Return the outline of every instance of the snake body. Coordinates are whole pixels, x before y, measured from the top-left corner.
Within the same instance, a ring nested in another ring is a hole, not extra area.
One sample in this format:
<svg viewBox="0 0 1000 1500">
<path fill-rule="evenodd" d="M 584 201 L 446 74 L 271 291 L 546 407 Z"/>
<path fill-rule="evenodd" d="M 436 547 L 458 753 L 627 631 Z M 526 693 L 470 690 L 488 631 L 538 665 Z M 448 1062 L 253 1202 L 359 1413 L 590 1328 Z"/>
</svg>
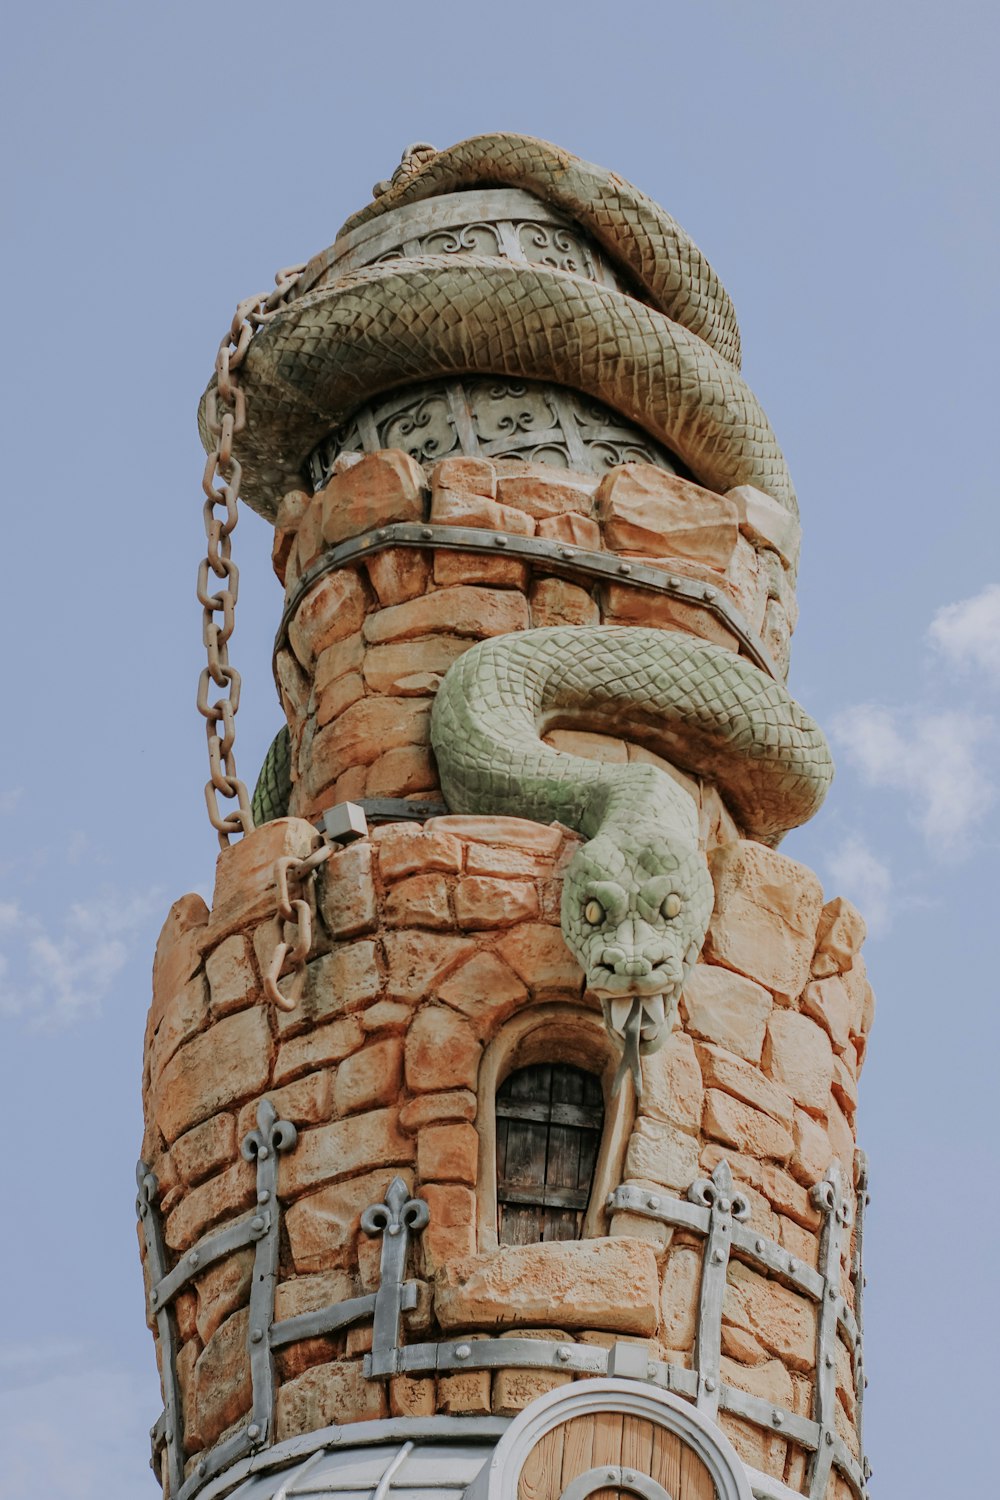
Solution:
<svg viewBox="0 0 1000 1500">
<path fill-rule="evenodd" d="M 699 482 L 719 493 L 749 483 L 795 514 L 798 508 L 786 465 L 767 419 L 739 372 L 740 339 L 732 304 L 706 259 L 671 216 L 621 178 L 540 140 L 507 134 L 477 137 L 441 153 L 422 147 L 408 154 L 392 181 L 303 272 L 285 304 L 270 314 L 247 348 L 238 376 L 246 395 L 246 424 L 236 446 L 246 499 L 270 518 L 283 491 L 299 485 L 305 456 L 335 428 L 381 393 L 439 378 L 491 375 L 548 383 L 592 396 L 644 429 L 679 457 Z M 707 930 L 714 896 L 691 797 L 663 770 L 652 763 L 601 764 L 551 749 L 540 738 L 547 728 L 571 722 L 627 735 L 718 786 L 747 834 L 769 842 L 812 815 L 833 772 L 823 735 L 781 686 L 736 655 L 686 635 L 639 628 L 581 627 L 534 630 L 479 643 L 450 667 L 434 703 L 432 737 L 445 798 L 456 812 L 504 812 L 573 826 L 587 839 L 566 870 L 562 928 L 614 1030 L 625 1033 L 636 1073 L 639 1048 L 656 1046 Z M 352 232 L 400 207 L 485 186 L 516 188 L 541 198 L 602 246 L 629 290 L 549 265 L 467 253 L 422 254 L 419 239 L 384 259 L 346 272 L 337 265 L 367 239 Z M 278 737 L 255 797 L 255 810 L 279 812 L 287 796 L 287 742 Z"/>
<path fill-rule="evenodd" d="M 539 737 L 550 728 L 575 722 L 631 736 L 666 754 L 673 763 L 713 779 L 748 834 L 770 843 L 817 811 L 832 777 L 832 761 L 820 729 L 779 683 L 727 650 L 675 632 L 608 626 L 539 629 L 486 640 L 462 655 L 449 669 L 435 699 L 430 733 L 445 797 L 454 811 L 507 813 L 545 822 L 560 820 L 587 838 L 565 872 L 561 916 L 564 936 L 618 1032 L 640 996 L 642 1037 L 646 1049 L 662 1043 L 668 1018 L 701 947 L 713 907 L 713 890 L 692 799 L 663 769 L 648 763 L 605 764 L 547 747 Z"/>
</svg>

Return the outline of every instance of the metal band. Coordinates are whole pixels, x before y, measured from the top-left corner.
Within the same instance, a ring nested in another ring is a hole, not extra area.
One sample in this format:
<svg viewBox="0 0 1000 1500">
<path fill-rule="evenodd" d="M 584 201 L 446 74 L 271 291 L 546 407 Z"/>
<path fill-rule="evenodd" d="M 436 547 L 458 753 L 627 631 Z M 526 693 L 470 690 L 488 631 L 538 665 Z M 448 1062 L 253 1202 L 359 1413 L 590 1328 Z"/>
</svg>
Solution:
<svg viewBox="0 0 1000 1500">
<path fill-rule="evenodd" d="M 644 1500 L 673 1500 L 668 1491 L 654 1479 L 635 1470 L 620 1466 L 609 1466 L 590 1469 L 573 1480 L 562 1492 L 559 1500 L 584 1500 L 601 1490 L 613 1487 L 640 1496 Z"/>
<path fill-rule="evenodd" d="M 854 1309 L 857 1327 L 857 1337 L 853 1347 L 853 1366 L 856 1402 L 856 1424 L 861 1451 L 864 1452 L 863 1431 L 863 1415 L 864 1395 L 867 1382 L 864 1365 L 863 1339 L 864 1321 L 864 1289 L 866 1284 L 863 1255 L 865 1214 L 870 1201 L 869 1182 L 869 1161 L 865 1151 L 858 1149 L 855 1153 L 854 1169 L 856 1210 L 855 1215 L 854 1250 L 851 1269 L 854 1288 Z M 870 1476 L 870 1469 L 866 1458 L 864 1464 L 866 1481 Z"/>
<path fill-rule="evenodd" d="M 164 1402 L 163 1414 L 151 1431 L 152 1452 L 151 1466 L 159 1479 L 158 1455 L 161 1441 L 165 1444 L 169 1494 L 176 1494 L 182 1482 L 184 1469 L 183 1436 L 183 1414 L 177 1368 L 177 1334 L 173 1312 L 167 1302 L 157 1303 L 154 1293 L 157 1285 L 162 1283 L 166 1270 L 166 1255 L 158 1207 L 158 1182 L 146 1163 L 140 1160 L 136 1169 L 137 1190 L 136 1209 L 143 1231 L 150 1281 L 154 1285 L 149 1299 L 155 1315 L 161 1354 L 161 1385 Z"/>
<path fill-rule="evenodd" d="M 371 1205 L 361 1216 L 361 1227 L 369 1235 L 381 1234 L 380 1286 L 374 1299 L 372 1353 L 365 1357 L 365 1375 L 369 1378 L 386 1378 L 394 1373 L 399 1344 L 403 1303 L 403 1283 L 410 1230 L 418 1232 L 429 1223 L 429 1208 L 424 1200 L 411 1198 L 403 1178 L 396 1177 L 389 1186 L 382 1204 Z"/>
<path fill-rule="evenodd" d="M 151 1290 L 150 1299 L 155 1308 L 172 1301 L 188 1282 L 200 1275 L 214 1262 L 258 1240 L 267 1230 L 269 1215 L 255 1214 L 252 1218 L 228 1225 L 220 1231 L 198 1242 L 167 1275 L 162 1278 Z"/>
<path fill-rule="evenodd" d="M 680 459 L 648 433 L 596 399 L 552 383 L 492 375 L 436 380 L 410 385 L 363 405 L 315 447 L 302 467 L 315 491 L 324 487 L 334 473 L 340 454 L 400 447 L 418 462 L 433 463 L 457 454 L 496 460 L 513 458 L 546 463 L 555 468 L 600 476 L 622 463 L 639 462 L 688 478 L 689 472 Z"/>
<path fill-rule="evenodd" d="M 309 591 L 324 575 L 392 547 L 437 548 L 481 554 L 499 553 L 539 565 L 557 576 L 624 584 L 708 610 L 738 638 L 742 652 L 771 677 L 780 680 L 780 674 L 768 651 L 721 588 L 667 573 L 648 564 L 611 553 L 591 551 L 542 538 L 522 536 L 480 528 L 397 523 L 343 542 L 330 549 L 302 576 L 281 617 L 274 647 L 275 656 L 284 645 L 289 624 Z"/>
<path fill-rule="evenodd" d="M 820 1303 L 817 1323 L 816 1368 L 814 1412 L 820 1428 L 820 1440 L 811 1470 L 809 1490 L 810 1500 L 822 1500 L 826 1493 L 833 1456 L 833 1444 L 836 1437 L 836 1356 L 837 1324 L 843 1231 L 850 1222 L 850 1208 L 843 1195 L 839 1162 L 835 1158 L 822 1181 L 815 1185 L 810 1194 L 813 1203 L 824 1215 L 820 1255 L 820 1263 L 824 1280 L 824 1294 Z"/>
<path fill-rule="evenodd" d="M 732 1175 L 728 1162 L 723 1159 L 717 1164 L 710 1179 L 698 1179 L 688 1190 L 688 1200 L 708 1208 L 709 1221 L 703 1257 L 695 1351 L 695 1367 L 698 1378 L 697 1407 L 707 1416 L 715 1417 L 718 1411 L 721 1361 L 721 1322 L 734 1222 L 746 1220 L 750 1213 L 750 1204 L 744 1195 L 734 1193 Z"/>
</svg>

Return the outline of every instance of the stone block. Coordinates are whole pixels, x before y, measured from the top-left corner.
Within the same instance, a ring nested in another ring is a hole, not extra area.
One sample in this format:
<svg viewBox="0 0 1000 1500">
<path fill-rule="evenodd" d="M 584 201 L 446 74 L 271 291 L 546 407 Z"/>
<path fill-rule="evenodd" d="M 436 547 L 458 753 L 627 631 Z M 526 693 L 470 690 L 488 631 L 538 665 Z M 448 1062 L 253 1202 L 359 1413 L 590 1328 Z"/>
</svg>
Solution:
<svg viewBox="0 0 1000 1500">
<path fill-rule="evenodd" d="M 349 1272 L 342 1269 L 335 1269 L 308 1275 L 292 1276 L 278 1282 L 275 1289 L 275 1321 L 278 1322 L 346 1300 L 357 1294 L 356 1278 Z"/>
<path fill-rule="evenodd" d="M 251 1246 L 224 1258 L 207 1269 L 196 1281 L 196 1326 L 202 1344 L 207 1346 L 215 1332 L 229 1315 L 248 1303 L 253 1271 L 254 1251 Z"/>
<path fill-rule="evenodd" d="M 365 696 L 365 682 L 359 673 L 350 672 L 337 678 L 326 687 L 317 702 L 314 721 L 316 729 L 321 729 L 337 718 Z"/>
<path fill-rule="evenodd" d="M 372 797 L 407 797 L 417 793 L 432 794 L 438 792 L 437 772 L 430 750 L 422 744 L 391 749 L 381 756 L 369 767 L 365 782 L 365 795 Z"/>
<path fill-rule="evenodd" d="M 448 1264 L 466 1259 L 474 1254 L 476 1247 L 476 1200 L 474 1192 L 465 1185 L 428 1183 L 423 1186 L 422 1194 L 428 1205 L 431 1220 L 420 1237 L 426 1270 L 431 1273 Z"/>
<path fill-rule="evenodd" d="M 420 1094 L 401 1107 L 399 1116 L 400 1126 L 413 1135 L 428 1125 L 452 1121 L 471 1121 L 475 1119 L 477 1106 L 475 1093 L 467 1089 Z"/>
<path fill-rule="evenodd" d="M 496 466 L 488 460 L 471 456 L 460 456 L 440 460 L 431 471 L 432 492 L 446 491 L 459 495 L 477 496 L 494 499 L 498 496 Z"/>
<path fill-rule="evenodd" d="M 435 525 L 469 527 L 519 535 L 533 535 L 535 528 L 534 520 L 524 512 L 481 496 L 464 494 L 444 489 L 434 489 L 429 520 Z"/>
<path fill-rule="evenodd" d="M 476 1087 L 481 1047 L 470 1024 L 444 1005 L 427 1005 L 419 1010 L 407 1034 L 405 1048 L 405 1075 L 408 1088 L 417 1093 Z"/>
<path fill-rule="evenodd" d="M 457 873 L 462 869 L 462 845 L 459 839 L 445 832 L 420 830 L 404 823 L 385 825 L 373 831 L 373 842 L 377 849 L 380 872 L 383 879 L 387 884 L 413 874 L 430 872 Z"/>
<path fill-rule="evenodd" d="M 151 1112 L 168 1143 L 172 1143 L 179 1135 L 229 1106 L 260 1092 L 268 1082 L 272 1047 L 267 1015 L 257 1008 L 225 1017 L 178 1050 L 165 1066 L 151 1093 Z"/>
<path fill-rule="evenodd" d="M 355 1010 L 378 995 L 382 985 L 375 944 L 368 939 L 354 942 L 338 943 L 332 952 L 310 962 L 307 967 L 305 983 L 295 1011 L 281 1012 L 276 1017 L 279 1036 L 286 1036 Z"/>
<path fill-rule="evenodd" d="M 426 744 L 428 739 L 429 708 L 420 701 L 405 697 L 371 696 L 354 703 L 314 736 L 309 767 L 302 780 L 309 790 L 320 790 L 352 766 L 373 764 L 386 750 L 417 744 Z"/>
<path fill-rule="evenodd" d="M 537 893 L 533 884 L 522 880 L 505 880 L 492 877 L 468 876 L 457 884 L 454 895 L 457 924 L 464 929 L 485 929 L 509 926 L 538 917 Z"/>
<path fill-rule="evenodd" d="M 436 929 L 445 929 L 453 926 L 449 905 L 448 883 L 441 873 L 412 875 L 393 886 L 386 897 L 384 912 L 385 923 L 393 927 L 418 927 Z"/>
<path fill-rule="evenodd" d="M 210 1008 L 214 1019 L 247 1007 L 258 997 L 258 984 L 246 938 L 243 934 L 234 933 L 206 956 L 205 967 L 210 989 Z"/>
<path fill-rule="evenodd" d="M 331 646 L 361 629 L 367 607 L 365 591 L 355 570 L 347 568 L 328 573 L 318 579 L 299 604 L 288 626 L 288 640 L 297 659 L 304 670 L 310 672 L 319 656 Z"/>
<path fill-rule="evenodd" d="M 790 1125 L 793 1117 L 793 1103 L 788 1093 L 774 1084 L 758 1069 L 726 1050 L 711 1044 L 702 1044 L 697 1050 L 702 1076 L 706 1086 L 722 1090 L 756 1109 L 761 1110 L 786 1125 Z"/>
<path fill-rule="evenodd" d="M 598 551 L 602 549 L 600 526 L 589 517 L 571 511 L 562 514 L 540 519 L 536 522 L 536 534 L 540 537 L 559 543 L 567 544 L 588 551 Z"/>
<path fill-rule="evenodd" d="M 496 1371 L 493 1381 L 491 1400 L 492 1410 L 495 1415 L 514 1416 L 537 1399 L 549 1392 L 573 1382 L 573 1375 L 558 1372 L 515 1368 L 507 1368 Z"/>
<path fill-rule="evenodd" d="M 385 607 L 397 604 L 426 593 L 430 586 L 431 569 L 429 559 L 419 551 L 405 547 L 391 547 L 383 551 L 374 553 L 365 560 L 365 568 L 371 585 L 380 606 Z"/>
<path fill-rule="evenodd" d="M 437 587 L 444 588 L 459 584 L 484 584 L 499 588 L 511 588 L 523 591 L 527 588 L 528 572 L 527 564 L 514 558 L 439 549 L 434 554 L 434 580 Z"/>
<path fill-rule="evenodd" d="M 595 513 L 602 526 L 606 545 L 611 549 L 658 556 L 675 555 L 724 571 L 736 546 L 739 532 L 739 508 L 736 502 L 651 465 L 627 464 L 610 471 L 602 480 L 595 495 Z"/>
<path fill-rule="evenodd" d="M 318 878 L 319 905 L 323 920 L 331 935 L 337 938 L 353 937 L 372 931 L 377 921 L 376 901 L 372 871 L 373 855 L 371 843 L 366 839 L 360 839 L 329 858 L 321 869 Z"/>
<path fill-rule="evenodd" d="M 836 1052 L 841 1053 L 847 1048 L 851 1033 L 852 1006 L 851 999 L 840 976 L 835 974 L 827 978 L 813 981 L 806 985 L 801 997 L 800 1006 L 803 1013 L 822 1026 L 827 1033 Z"/>
<path fill-rule="evenodd" d="M 437 1406 L 442 1413 L 453 1415 L 489 1415 L 491 1411 L 491 1374 L 489 1370 L 463 1372 L 439 1378 L 437 1384 Z"/>
<path fill-rule="evenodd" d="M 764 1164 L 762 1172 L 762 1190 L 775 1210 L 791 1219 L 801 1227 L 810 1231 L 817 1231 L 821 1224 L 821 1216 L 811 1202 L 808 1191 L 786 1172 L 772 1164 Z"/>
<path fill-rule="evenodd" d="M 382 1418 L 388 1414 L 387 1398 L 383 1384 L 364 1379 L 361 1359 L 315 1366 L 280 1386 L 275 1403 L 275 1438 L 278 1442 L 328 1426 Z"/>
<path fill-rule="evenodd" d="M 322 534 L 322 505 L 309 503 L 304 508 L 297 524 L 295 541 L 291 551 L 291 571 L 295 583 L 319 557 L 324 549 Z"/>
<path fill-rule="evenodd" d="M 833 1096 L 848 1120 L 852 1122 L 857 1109 L 858 1101 L 857 1084 L 843 1058 L 835 1056 L 833 1060 L 833 1075 L 831 1085 Z"/>
<path fill-rule="evenodd" d="M 745 977 L 728 969 L 706 964 L 698 964 L 688 978 L 681 1001 L 681 1012 L 688 1030 L 692 1035 L 715 1043 L 751 1062 L 758 1062 L 761 1056 L 767 1020 L 774 1003 L 768 991 Z"/>
<path fill-rule="evenodd" d="M 458 1122 L 427 1125 L 419 1131 L 417 1142 L 417 1172 L 422 1182 L 461 1183 L 471 1186 L 476 1186 L 479 1142 L 478 1133 L 471 1124 Z"/>
<path fill-rule="evenodd" d="M 305 1274 L 351 1267 L 354 1260 L 355 1242 L 360 1232 L 360 1216 L 369 1206 L 383 1201 L 385 1193 L 394 1177 L 400 1176 L 412 1192 L 413 1174 L 407 1165 L 393 1168 L 380 1167 L 363 1175 L 325 1187 L 303 1198 L 288 1208 L 285 1219 L 293 1263 L 297 1272 Z"/>
<path fill-rule="evenodd" d="M 358 1016 L 351 1015 L 326 1024 L 314 1027 L 305 1033 L 289 1039 L 280 1046 L 274 1070 L 274 1083 L 280 1084 L 340 1062 L 362 1046 L 365 1036 Z"/>
<path fill-rule="evenodd" d="M 222 1221 L 235 1218 L 255 1202 L 256 1181 L 254 1168 L 239 1156 L 230 1167 L 187 1191 L 168 1214 L 164 1226 L 164 1237 L 169 1248 L 178 1252 L 185 1252 L 207 1231 Z"/>
<path fill-rule="evenodd" d="M 774 1010 L 769 1021 L 763 1056 L 764 1066 L 770 1077 L 782 1086 L 802 1108 L 815 1115 L 823 1116 L 826 1112 L 833 1073 L 833 1056 L 829 1035 L 807 1016 L 791 1011 Z"/>
<path fill-rule="evenodd" d="M 415 696 L 434 691 L 451 664 L 468 648 L 468 642 L 449 636 L 434 636 L 423 640 L 393 643 L 372 647 L 367 651 L 364 663 L 364 678 L 370 689 L 376 693 L 403 696 Z"/>
<path fill-rule="evenodd" d="M 473 639 L 480 639 L 527 628 L 529 623 L 527 602 L 521 594 L 508 590 L 458 585 L 374 613 L 365 621 L 364 636 L 370 645 L 415 639 L 441 632 Z"/>
<path fill-rule="evenodd" d="M 287 1119 L 298 1127 L 326 1122 L 332 1115 L 332 1080 L 329 1072 L 324 1069 L 310 1073 L 279 1088 L 268 1089 L 264 1096 L 273 1104 L 279 1119 Z M 237 1139 L 241 1140 L 256 1124 L 257 1101 L 252 1101 L 241 1109 L 237 1123 Z"/>
<path fill-rule="evenodd" d="M 856 908 L 843 897 L 836 897 L 824 905 L 818 922 L 816 948 L 812 966 L 812 974 L 819 979 L 834 974 L 841 974 L 850 969 L 863 944 L 866 933 L 865 923 Z"/>
<path fill-rule="evenodd" d="M 700 1128 L 703 1104 L 702 1078 L 694 1046 L 690 1038 L 682 1032 L 673 1032 L 661 1049 L 645 1057 L 642 1062 L 643 1090 L 640 1107 L 642 1113 L 669 1122 L 690 1133 L 697 1133 Z"/>
<path fill-rule="evenodd" d="M 702 1252 L 690 1245 L 680 1245 L 671 1247 L 663 1276 L 660 1309 L 661 1321 L 659 1330 L 661 1341 L 673 1349 L 688 1350 L 693 1348 L 696 1333 L 699 1294 L 702 1266 Z"/>
<path fill-rule="evenodd" d="M 449 834 L 468 842 L 505 846 L 552 855 L 558 852 L 565 836 L 564 830 L 556 824 L 545 825 L 521 818 L 505 816 L 446 815 L 428 820 L 424 830 L 434 834 Z"/>
<path fill-rule="evenodd" d="M 202 929 L 203 949 L 214 948 L 233 931 L 248 928 L 275 915 L 277 896 L 274 875 L 276 861 L 282 857 L 304 858 L 318 843 L 317 831 L 306 821 L 296 818 L 283 818 L 266 823 L 220 852 L 216 863 L 215 886 L 211 913 L 207 925 Z"/>
<path fill-rule="evenodd" d="M 617 583 L 608 583 L 600 585 L 597 596 L 603 623 L 633 625 L 679 631 L 710 642 L 738 654 L 739 638 L 707 608 L 665 595 L 653 594 L 647 590 Z"/>
<path fill-rule="evenodd" d="M 338 1067 L 334 1083 L 334 1101 L 337 1114 L 346 1115 L 394 1103 L 398 1097 L 402 1074 L 402 1040 L 397 1037 L 390 1037 L 382 1040 L 367 1042 L 363 1048 L 346 1058 Z"/>
<path fill-rule="evenodd" d="M 559 926 L 540 923 L 522 923 L 504 935 L 497 946 L 497 953 L 528 987 L 534 999 L 577 999 L 583 990 L 584 976 L 579 965 L 566 946 Z"/>
<path fill-rule="evenodd" d="M 828 1135 L 824 1127 L 801 1109 L 796 1109 L 793 1122 L 794 1150 L 789 1169 L 799 1182 L 808 1188 L 821 1180 L 832 1160 L 834 1152 Z"/>
<path fill-rule="evenodd" d="M 539 520 L 560 516 L 577 511 L 583 516 L 591 516 L 593 509 L 593 495 L 589 486 L 535 474 L 499 476 L 496 495 L 502 503 L 513 506 Z"/>
<path fill-rule="evenodd" d="M 745 840 L 714 849 L 708 859 L 716 890 L 715 911 L 708 930 L 704 952 L 710 960 L 751 978 L 787 1000 L 798 996 L 808 978 L 815 942 L 816 928 L 823 902 L 821 886 L 816 876 L 804 866 L 758 843 Z"/>
<path fill-rule="evenodd" d="M 708 1135 L 760 1159 L 772 1159 L 787 1162 L 793 1152 L 793 1137 L 790 1129 L 763 1112 L 745 1104 L 720 1090 L 708 1089 L 706 1093 L 703 1127 Z"/>
<path fill-rule="evenodd" d="M 600 615 L 598 605 L 587 591 L 578 585 L 559 578 L 541 578 L 532 585 L 529 595 L 532 627 L 551 627 L 567 625 L 590 625 L 599 623 Z"/>
<path fill-rule="evenodd" d="M 198 1444 L 207 1447 L 213 1445 L 223 1432 L 249 1410 L 252 1399 L 252 1390 L 248 1352 L 248 1310 L 244 1308 L 227 1319 L 216 1332 L 199 1357 L 195 1366 L 193 1382 L 194 1402 L 194 1430 Z"/>
<path fill-rule="evenodd" d="M 315 498 L 321 509 L 323 541 L 329 546 L 371 530 L 397 522 L 423 521 L 425 512 L 424 490 L 425 478 L 421 465 L 401 450 L 387 449 L 364 456 L 348 471 L 334 476 Z"/>
<path fill-rule="evenodd" d="M 209 992 L 205 976 L 200 972 L 175 992 L 171 1003 L 164 1007 L 155 1030 L 148 1036 L 147 1053 L 149 1076 L 154 1089 L 164 1068 L 182 1045 L 198 1035 L 210 1021 Z"/>
<path fill-rule="evenodd" d="M 414 1159 L 413 1139 L 399 1131 L 397 1110 L 382 1108 L 301 1132 L 295 1151 L 281 1157 L 279 1167 L 279 1191 L 285 1197 L 297 1197 L 309 1189 L 337 1179 L 390 1165 L 405 1165 Z"/>
<path fill-rule="evenodd" d="M 814 1370 L 816 1341 L 815 1304 L 793 1291 L 737 1262 L 731 1267 L 724 1302 L 724 1316 L 730 1323 L 747 1328 L 767 1350 L 781 1360 L 786 1368 L 805 1374 Z"/>
<path fill-rule="evenodd" d="M 201 965 L 204 946 L 203 933 L 209 918 L 209 911 L 202 897 L 192 893 L 182 897 L 171 906 L 158 938 L 153 963 L 152 1001 L 147 1021 L 147 1044 L 177 994 L 194 976 Z"/>
<path fill-rule="evenodd" d="M 683 1192 L 698 1175 L 698 1141 L 669 1122 L 640 1115 L 636 1121 L 628 1144 L 625 1167 L 626 1177 L 653 1183 Z"/>
<path fill-rule="evenodd" d="M 474 945 L 471 939 L 452 935 L 408 930 L 386 932 L 383 941 L 388 970 L 385 987 L 388 998 L 412 1002 L 433 993 L 438 983 L 472 953 Z"/>
<path fill-rule="evenodd" d="M 725 497 L 735 503 L 738 512 L 740 531 L 756 548 L 769 548 L 778 553 L 784 563 L 793 573 L 798 564 L 801 540 L 801 525 L 793 514 L 770 496 L 750 485 L 743 485 L 728 491 Z"/>
<path fill-rule="evenodd" d="M 752 631 L 759 634 L 762 628 L 768 596 L 768 577 L 760 565 L 758 554 L 749 542 L 741 536 L 730 559 L 726 572 L 726 578 L 733 591 L 734 601 Z"/>
<path fill-rule="evenodd" d="M 347 673 L 356 673 L 361 671 L 365 657 L 365 644 L 359 629 L 325 649 L 317 658 L 313 682 L 315 692 L 318 698 L 330 683 Z"/>
<path fill-rule="evenodd" d="M 281 583 L 285 585 L 287 569 L 299 525 L 313 498 L 303 490 L 291 490 L 282 497 L 276 514 L 271 557 L 275 573 Z"/>
<path fill-rule="evenodd" d="M 443 1330 L 488 1329 L 554 1323 L 565 1329 L 585 1328 L 649 1336 L 655 1333 L 659 1317 L 659 1280 L 654 1250 L 648 1242 L 618 1238 L 505 1246 L 488 1254 L 471 1256 L 443 1267 L 436 1277 L 434 1311 Z"/>
<path fill-rule="evenodd" d="M 402 1002 L 380 1001 L 369 1007 L 362 1013 L 361 1023 L 366 1034 L 395 1035 L 406 1034 L 412 1015 L 411 1006 Z"/>
<path fill-rule="evenodd" d="M 492 1032 L 494 1026 L 512 1014 L 529 998 L 527 988 L 508 966 L 495 954 L 488 952 L 477 952 L 437 987 L 437 997 L 476 1023 L 478 1027 Z"/>
<path fill-rule="evenodd" d="M 171 1158 L 182 1180 L 189 1186 L 199 1183 L 232 1163 L 236 1155 L 236 1141 L 235 1120 L 231 1114 L 217 1114 L 177 1138 L 171 1149 Z"/>
<path fill-rule="evenodd" d="M 389 1407 L 391 1416 L 412 1418 L 433 1416 L 436 1412 L 435 1395 L 435 1380 L 433 1376 L 404 1376 L 393 1377 L 389 1382 Z"/>
</svg>

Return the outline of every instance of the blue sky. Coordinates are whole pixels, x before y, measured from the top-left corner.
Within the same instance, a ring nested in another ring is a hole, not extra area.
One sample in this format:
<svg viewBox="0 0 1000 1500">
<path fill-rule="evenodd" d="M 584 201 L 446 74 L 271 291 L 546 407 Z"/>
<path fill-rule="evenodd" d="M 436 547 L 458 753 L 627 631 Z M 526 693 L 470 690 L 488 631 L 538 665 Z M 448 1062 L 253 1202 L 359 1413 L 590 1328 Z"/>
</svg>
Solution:
<svg viewBox="0 0 1000 1500">
<path fill-rule="evenodd" d="M 876 1495 L 893 1497 L 996 1482 L 991 1454 L 997 1204 L 996 753 L 1000 713 L 1000 586 L 996 510 L 997 18 L 987 3 L 723 3 L 465 5 L 182 3 L 161 6 L 56 0 L 9 18 L 2 68 L 5 532 L 1 594 L 5 722 L 0 744 L 0 1083 L 8 1127 L 0 1174 L 5 1229 L 0 1250 L 0 1500 L 131 1500 L 156 1491 L 146 1469 L 148 1427 L 160 1409 L 151 1344 L 144 1328 L 132 1212 L 141 1040 L 155 933 L 174 897 L 211 884 L 216 843 L 203 813 L 204 735 L 193 705 L 201 636 L 194 586 L 200 544 L 200 456 L 194 410 L 234 302 L 326 244 L 412 140 L 448 143 L 498 127 L 544 136 L 621 172 L 665 204 L 710 256 L 741 316 L 747 376 L 783 443 L 800 495 L 805 535 L 791 687 L 830 732 L 840 774 L 823 813 L 784 846 L 866 910 L 879 1013 L 862 1089 L 861 1137 L 872 1158 L 866 1420 Z M 268 660 L 280 606 L 263 523 L 248 512 L 235 539 L 243 581 L 233 656 L 246 677 L 238 748 L 250 779 L 279 720 Z"/>
</svg>

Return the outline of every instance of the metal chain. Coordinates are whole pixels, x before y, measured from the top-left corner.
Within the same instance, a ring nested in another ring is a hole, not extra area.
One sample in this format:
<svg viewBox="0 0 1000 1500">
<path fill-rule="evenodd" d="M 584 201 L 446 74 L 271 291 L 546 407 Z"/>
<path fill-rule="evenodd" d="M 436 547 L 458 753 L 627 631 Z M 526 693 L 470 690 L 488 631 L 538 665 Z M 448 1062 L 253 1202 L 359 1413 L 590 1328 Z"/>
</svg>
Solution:
<svg viewBox="0 0 1000 1500">
<path fill-rule="evenodd" d="M 208 661 L 200 676 L 196 704 L 206 721 L 210 776 L 205 788 L 208 816 L 224 849 L 232 836 L 254 830 L 249 793 L 237 774 L 235 759 L 235 717 L 239 707 L 241 676 L 229 660 L 228 643 L 233 631 L 240 572 L 232 559 L 232 534 L 238 521 L 238 501 L 242 470 L 233 450 L 234 439 L 246 426 L 246 398 L 236 376 L 255 332 L 282 306 L 305 266 L 299 265 L 278 271 L 274 291 L 245 299 L 238 304 L 230 326 L 220 343 L 215 363 L 216 384 L 205 395 L 205 423 L 213 444 L 203 475 L 204 504 L 203 513 L 207 547 L 198 569 L 197 596 L 203 610 L 203 639 Z M 219 806 L 219 797 L 236 800 L 237 806 L 226 813 Z M 210 573 L 223 585 L 210 593 Z M 211 683 L 222 695 L 210 703 Z"/>
<path fill-rule="evenodd" d="M 309 856 L 301 859 L 290 856 L 281 857 L 276 861 L 274 878 L 277 891 L 277 916 L 297 926 L 297 939 L 294 945 L 283 939 L 277 946 L 270 965 L 262 980 L 266 998 L 282 1010 L 291 1011 L 297 1004 L 298 981 L 304 973 L 312 942 L 312 911 L 309 899 L 290 899 L 289 880 L 297 881 L 307 895 L 311 895 L 316 870 L 339 848 L 335 843 L 323 843 Z M 279 980 L 289 973 L 294 973 L 293 995 L 287 997 L 279 988 Z"/>
</svg>

